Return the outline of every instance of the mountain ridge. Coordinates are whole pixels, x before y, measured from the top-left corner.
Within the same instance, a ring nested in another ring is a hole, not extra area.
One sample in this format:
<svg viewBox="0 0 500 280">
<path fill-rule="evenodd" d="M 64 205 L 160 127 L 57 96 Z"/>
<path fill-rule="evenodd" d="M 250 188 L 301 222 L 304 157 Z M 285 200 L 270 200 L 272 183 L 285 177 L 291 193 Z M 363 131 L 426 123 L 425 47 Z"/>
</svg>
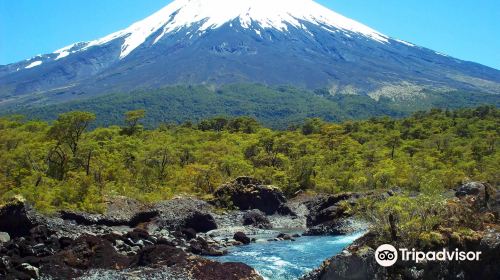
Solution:
<svg viewBox="0 0 500 280">
<path fill-rule="evenodd" d="M 151 16 L 124 29 L 94 41 L 77 43 L 48 54 L 15 64 L 0 67 L 0 105 L 21 105 L 38 106 L 95 97 L 113 92 L 130 92 L 136 90 L 155 89 L 175 85 L 209 85 L 218 86 L 235 83 L 260 83 L 271 86 L 288 85 L 309 89 L 327 88 L 332 95 L 343 94 L 367 95 L 375 99 L 381 96 L 403 101 L 420 96 L 423 90 L 451 92 L 455 90 L 496 94 L 500 92 L 500 71 L 471 62 L 462 61 L 401 40 L 392 38 L 334 12 L 310 0 L 276 1 L 224 0 L 176 0 Z"/>
</svg>

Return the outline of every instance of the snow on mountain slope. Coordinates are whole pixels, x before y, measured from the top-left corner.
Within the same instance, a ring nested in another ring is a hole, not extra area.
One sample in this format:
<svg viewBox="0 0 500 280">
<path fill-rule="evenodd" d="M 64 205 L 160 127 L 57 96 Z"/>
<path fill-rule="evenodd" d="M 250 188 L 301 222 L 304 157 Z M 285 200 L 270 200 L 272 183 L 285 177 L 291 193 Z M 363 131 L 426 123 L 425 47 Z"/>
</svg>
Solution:
<svg viewBox="0 0 500 280">
<path fill-rule="evenodd" d="M 441 91 L 456 89 L 472 92 L 500 93 L 500 71 L 474 63 L 459 60 L 413 44 L 387 36 L 371 28 L 334 12 L 311 0 L 175 0 L 154 14 L 124 29 L 94 41 L 76 43 L 49 54 L 40 55 L 27 60 L 0 67 L 0 105 L 23 104 L 47 104 L 87 98 L 112 92 L 130 92 L 134 90 L 153 89 L 176 85 L 259 83 L 267 85 L 289 85 L 312 89 L 327 88 L 331 94 L 354 94 L 397 99 L 394 95 L 404 91 L 406 96 L 416 96 L 426 89 Z"/>
<path fill-rule="evenodd" d="M 357 33 L 382 43 L 388 43 L 388 37 L 362 24 L 334 12 L 311 0 L 175 0 L 159 11 L 147 18 L 134 24 L 127 28 L 97 40 L 86 43 L 85 46 L 71 52 L 75 45 L 72 45 L 55 52 L 59 54 L 57 59 L 65 57 L 74 52 L 84 50 L 91 47 L 104 44 L 119 38 L 124 38 L 120 58 L 126 57 L 160 29 L 161 33 L 154 39 L 155 44 L 168 33 L 175 32 L 185 27 L 189 27 L 199 24 L 198 32 L 203 32 L 209 29 L 216 29 L 229 22 L 238 19 L 243 28 L 252 28 L 252 22 L 263 28 L 271 28 L 286 32 L 289 25 L 307 30 L 301 21 L 306 21 L 320 26 L 330 32 L 345 31 Z"/>
</svg>

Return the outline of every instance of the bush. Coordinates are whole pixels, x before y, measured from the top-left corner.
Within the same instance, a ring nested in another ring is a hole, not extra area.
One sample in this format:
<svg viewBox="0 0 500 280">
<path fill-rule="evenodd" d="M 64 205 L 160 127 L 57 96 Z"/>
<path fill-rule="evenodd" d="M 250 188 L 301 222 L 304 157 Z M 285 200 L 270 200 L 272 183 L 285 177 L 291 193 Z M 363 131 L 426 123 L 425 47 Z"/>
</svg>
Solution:
<svg viewBox="0 0 500 280">
<path fill-rule="evenodd" d="M 441 224 L 444 218 L 444 210 L 445 200 L 439 196 L 432 196 L 421 194 L 415 197 L 411 197 L 407 195 L 398 195 L 390 197 L 384 200 L 375 201 L 370 198 L 362 199 L 356 208 L 356 212 L 362 217 L 368 220 L 372 225 L 372 230 L 376 232 L 380 242 L 391 243 L 404 242 L 406 246 L 413 246 L 417 244 L 422 237 L 435 237 L 433 236 L 428 236 L 428 232 L 432 231 L 437 225 Z"/>
</svg>

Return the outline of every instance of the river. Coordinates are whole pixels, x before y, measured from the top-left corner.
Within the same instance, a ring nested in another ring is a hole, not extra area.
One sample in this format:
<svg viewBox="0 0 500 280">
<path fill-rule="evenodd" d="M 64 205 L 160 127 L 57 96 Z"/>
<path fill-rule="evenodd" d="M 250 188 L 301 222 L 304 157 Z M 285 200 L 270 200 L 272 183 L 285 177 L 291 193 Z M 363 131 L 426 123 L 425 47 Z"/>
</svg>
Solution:
<svg viewBox="0 0 500 280">
<path fill-rule="evenodd" d="M 258 242 L 243 246 L 237 246 L 230 249 L 228 254 L 222 257 L 212 258 L 221 262 L 243 262 L 255 268 L 265 279 L 272 280 L 289 280 L 296 279 L 321 265 L 323 261 L 339 253 L 354 241 L 363 235 L 362 231 L 351 235 L 337 236 L 306 236 L 298 238 L 294 241 L 285 241 L 269 242 L 262 240 L 258 240 Z"/>
</svg>

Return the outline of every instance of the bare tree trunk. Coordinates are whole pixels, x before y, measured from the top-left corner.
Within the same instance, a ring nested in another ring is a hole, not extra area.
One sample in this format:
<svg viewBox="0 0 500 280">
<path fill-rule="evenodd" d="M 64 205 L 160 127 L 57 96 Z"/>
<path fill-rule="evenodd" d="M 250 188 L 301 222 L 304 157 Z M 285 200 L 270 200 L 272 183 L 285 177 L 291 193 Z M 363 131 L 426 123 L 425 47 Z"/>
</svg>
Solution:
<svg viewBox="0 0 500 280">
<path fill-rule="evenodd" d="M 397 231 L 395 219 L 392 213 L 390 213 L 388 219 L 389 217 L 390 232 L 392 241 L 396 241 L 397 239 Z"/>
</svg>

